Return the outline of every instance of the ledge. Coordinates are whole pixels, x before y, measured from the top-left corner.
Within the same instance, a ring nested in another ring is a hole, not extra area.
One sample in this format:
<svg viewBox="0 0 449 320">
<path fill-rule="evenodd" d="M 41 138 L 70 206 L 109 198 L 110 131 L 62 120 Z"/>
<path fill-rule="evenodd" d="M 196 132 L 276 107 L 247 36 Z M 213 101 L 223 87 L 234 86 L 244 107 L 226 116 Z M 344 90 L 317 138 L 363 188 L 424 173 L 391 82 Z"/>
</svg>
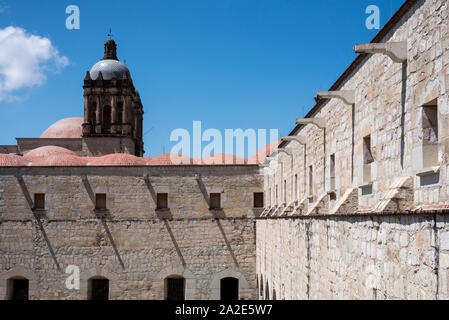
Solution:
<svg viewBox="0 0 449 320">
<path fill-rule="evenodd" d="M 434 166 L 436 167 L 425 168 L 417 172 L 416 175 L 421 177 L 423 176 L 427 176 L 437 174 L 440 172 L 440 166 Z"/>
<path fill-rule="evenodd" d="M 93 210 L 96 216 L 100 218 L 104 218 L 108 217 L 109 213 L 109 210 L 107 209 L 95 209 Z"/>
<path fill-rule="evenodd" d="M 45 217 L 47 212 L 47 210 L 42 208 L 34 208 L 32 209 L 33 213 L 34 214 L 39 217 Z"/>
<path fill-rule="evenodd" d="M 364 184 L 360 185 L 359 184 L 359 188 L 363 189 L 364 188 L 368 188 L 373 186 L 373 181 L 369 181 L 371 182 L 362 183 Z"/>
</svg>

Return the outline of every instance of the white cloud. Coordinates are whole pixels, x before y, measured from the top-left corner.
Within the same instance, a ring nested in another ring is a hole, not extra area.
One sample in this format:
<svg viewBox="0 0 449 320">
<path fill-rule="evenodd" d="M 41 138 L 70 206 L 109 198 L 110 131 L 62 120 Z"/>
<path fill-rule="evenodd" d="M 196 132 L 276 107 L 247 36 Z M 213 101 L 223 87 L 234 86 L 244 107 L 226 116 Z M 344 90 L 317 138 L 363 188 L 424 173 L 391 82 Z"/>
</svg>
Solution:
<svg viewBox="0 0 449 320">
<path fill-rule="evenodd" d="M 49 39 L 27 33 L 25 29 L 10 26 L 0 30 L 0 101 L 18 98 L 13 96 L 13 92 L 23 88 L 38 86 L 46 82 L 46 73 L 50 71 L 58 72 L 69 63 L 68 58 L 59 54 L 58 50 L 54 47 Z"/>
</svg>

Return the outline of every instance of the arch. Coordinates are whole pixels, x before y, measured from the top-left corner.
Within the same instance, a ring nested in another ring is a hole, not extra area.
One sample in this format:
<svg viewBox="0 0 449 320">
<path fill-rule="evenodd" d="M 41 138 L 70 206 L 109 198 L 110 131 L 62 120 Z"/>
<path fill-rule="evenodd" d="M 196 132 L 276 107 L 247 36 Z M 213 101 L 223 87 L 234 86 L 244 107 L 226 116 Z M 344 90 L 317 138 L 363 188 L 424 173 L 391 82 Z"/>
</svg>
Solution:
<svg viewBox="0 0 449 320">
<path fill-rule="evenodd" d="M 27 278 L 23 277 L 12 277 L 7 280 L 7 300 L 29 300 L 29 281 Z"/>
<path fill-rule="evenodd" d="M 89 300 L 93 300 L 97 301 L 102 300 L 109 300 L 110 295 L 109 286 L 109 281 L 110 280 L 105 277 L 99 276 L 95 276 L 88 279 L 88 288 L 87 299 Z"/>
<path fill-rule="evenodd" d="M 19 266 L 18 266 L 6 271 L 0 273 L 0 298 L 7 300 L 12 298 L 11 296 L 12 292 L 11 291 L 12 287 L 10 286 L 14 285 L 14 280 L 28 280 L 28 293 L 27 297 L 28 299 L 32 298 L 34 294 L 37 290 L 37 284 L 36 277 L 33 271 L 29 269 Z"/>
<path fill-rule="evenodd" d="M 238 279 L 239 288 L 238 289 L 238 296 L 241 297 L 250 292 L 250 286 L 248 282 L 244 276 L 242 272 L 234 268 L 230 268 L 216 274 L 213 279 L 210 286 L 210 294 L 211 300 L 220 300 L 221 292 L 221 279 L 226 278 L 234 278 Z"/>
<path fill-rule="evenodd" d="M 107 105 L 106 104 L 103 108 L 103 118 L 102 116 L 103 121 L 102 125 L 103 133 L 110 133 L 111 131 L 112 111 L 111 106 Z"/>
<path fill-rule="evenodd" d="M 235 301 L 239 300 L 239 281 L 237 278 L 231 277 L 225 277 L 227 278 L 222 278 L 220 281 L 220 300 L 229 301 Z"/>
<path fill-rule="evenodd" d="M 167 300 L 173 300 L 178 301 L 185 300 L 185 287 L 186 281 L 184 277 L 179 275 L 173 275 L 166 277 L 164 280 L 164 299 Z"/>
<path fill-rule="evenodd" d="M 117 104 L 117 122 L 118 124 L 122 124 L 123 122 L 123 103 L 122 101 L 118 101 Z"/>
<path fill-rule="evenodd" d="M 92 300 L 92 280 L 108 280 L 108 299 L 110 300 L 115 298 L 114 293 L 114 288 L 116 284 L 117 276 L 107 271 L 103 270 L 99 268 L 93 268 L 81 273 L 80 278 L 80 285 L 81 299 L 88 300 Z"/>
<path fill-rule="evenodd" d="M 170 266 L 163 267 L 160 272 L 156 275 L 154 279 L 154 283 L 153 287 L 160 289 L 159 296 L 160 300 L 166 299 L 167 295 L 166 288 L 166 279 L 183 278 L 184 280 L 184 295 L 185 300 L 196 300 L 196 279 L 193 273 L 187 268 L 181 265 L 168 265 Z"/>
</svg>

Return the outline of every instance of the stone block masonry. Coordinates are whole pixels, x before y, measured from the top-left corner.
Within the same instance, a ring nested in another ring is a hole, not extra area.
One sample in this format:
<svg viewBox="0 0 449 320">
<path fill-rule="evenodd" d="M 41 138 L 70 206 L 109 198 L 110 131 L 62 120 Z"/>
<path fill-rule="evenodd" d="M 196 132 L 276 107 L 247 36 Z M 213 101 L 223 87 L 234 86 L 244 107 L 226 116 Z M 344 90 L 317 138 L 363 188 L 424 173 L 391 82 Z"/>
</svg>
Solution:
<svg viewBox="0 0 449 320">
<path fill-rule="evenodd" d="M 390 299 L 449 299 L 448 283 L 449 267 L 449 216 L 441 214 L 424 214 L 420 215 L 384 215 L 299 218 L 257 221 L 257 271 L 259 284 L 263 283 L 264 291 L 259 293 L 261 299 L 272 299 L 274 295 L 279 299 L 349 299 L 353 300 Z"/>
<path fill-rule="evenodd" d="M 449 103 L 449 45 L 448 0 L 408 0 L 376 36 L 370 44 L 356 46 L 356 50 L 366 52 L 359 56 L 327 92 L 319 92 L 316 105 L 279 147 L 285 150 L 266 164 L 264 184 L 267 203 L 261 219 L 257 221 L 257 268 L 260 298 L 272 299 L 449 299 L 448 285 L 449 185 Z M 400 59 L 384 54 L 395 47 L 400 49 Z M 342 93 L 349 93 L 351 98 L 342 99 Z M 305 144 L 297 143 L 294 137 L 300 137 Z M 316 126 L 317 121 L 323 122 L 326 126 Z"/>
<path fill-rule="evenodd" d="M 16 277 L 26 277 L 30 282 L 30 299 L 87 299 L 89 278 L 102 276 L 110 282 L 109 299 L 164 299 L 166 294 L 164 280 L 170 276 L 183 276 L 186 280 L 185 294 L 187 299 L 220 299 L 220 278 L 233 277 L 239 279 L 239 298 L 244 299 L 256 299 L 255 254 L 255 218 L 260 212 L 253 208 L 253 192 L 262 192 L 262 179 L 257 166 L 185 167 L 94 167 L 46 168 L 40 167 L 18 168 L 0 168 L 0 298 L 7 298 L 7 280 Z M 68 276 L 64 271 L 68 265 L 79 266 L 81 274 L 81 290 L 68 290 L 65 283 Z M 45 193 L 45 211 L 31 210 L 33 198 L 36 193 Z M 209 210 L 208 193 L 221 193 L 221 210 Z M 95 208 L 95 196 L 98 192 L 106 194 L 106 210 L 99 215 Z M 158 193 L 168 193 L 168 209 L 158 210 L 156 201 Z"/>
</svg>

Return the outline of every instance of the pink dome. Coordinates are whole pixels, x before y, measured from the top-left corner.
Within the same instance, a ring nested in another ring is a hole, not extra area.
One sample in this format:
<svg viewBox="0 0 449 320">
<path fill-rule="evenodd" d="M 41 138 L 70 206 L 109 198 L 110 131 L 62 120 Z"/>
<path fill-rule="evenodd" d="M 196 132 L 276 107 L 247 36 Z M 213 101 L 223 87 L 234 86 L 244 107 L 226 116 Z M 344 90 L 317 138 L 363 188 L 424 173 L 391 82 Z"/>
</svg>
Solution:
<svg viewBox="0 0 449 320">
<path fill-rule="evenodd" d="M 27 166 L 31 163 L 29 161 L 21 156 L 14 155 L 8 154 L 0 154 L 0 166 L 3 167 L 18 167 Z"/>
<path fill-rule="evenodd" d="M 189 157 L 184 155 L 172 154 L 165 154 L 152 158 L 146 158 L 147 164 L 147 165 L 151 166 L 152 165 L 156 166 L 159 165 L 164 166 L 164 165 L 168 166 L 177 165 L 188 165 L 192 164 L 192 159 Z"/>
<path fill-rule="evenodd" d="M 146 162 L 144 158 L 140 158 L 132 155 L 126 154 L 111 154 L 100 157 L 92 157 L 86 165 L 93 166 L 145 166 Z"/>
<path fill-rule="evenodd" d="M 47 157 L 38 157 L 34 158 L 31 165 L 34 166 L 84 166 L 88 163 L 88 159 L 74 155 L 66 154 L 53 154 Z"/>
<path fill-rule="evenodd" d="M 281 142 L 282 141 L 275 141 L 269 144 L 268 144 L 260 149 L 253 155 L 247 159 L 247 164 L 258 164 L 262 163 L 265 159 L 267 157 L 271 155 L 278 147 Z"/>
<path fill-rule="evenodd" d="M 58 121 L 52 125 L 42 134 L 40 138 L 81 138 L 82 132 L 82 125 L 84 122 L 84 118 L 67 118 Z"/>
<path fill-rule="evenodd" d="M 216 154 L 209 157 L 202 159 L 202 163 L 205 165 L 241 165 L 245 164 L 246 160 L 246 159 L 241 158 L 231 154 Z"/>
<path fill-rule="evenodd" d="M 61 147 L 55 146 L 46 146 L 38 148 L 37 148 L 30 151 L 23 157 L 29 160 L 33 161 L 33 159 L 45 157 L 49 157 L 49 156 L 58 154 L 59 155 L 69 155 L 76 156 L 76 154 L 72 151 Z"/>
</svg>

